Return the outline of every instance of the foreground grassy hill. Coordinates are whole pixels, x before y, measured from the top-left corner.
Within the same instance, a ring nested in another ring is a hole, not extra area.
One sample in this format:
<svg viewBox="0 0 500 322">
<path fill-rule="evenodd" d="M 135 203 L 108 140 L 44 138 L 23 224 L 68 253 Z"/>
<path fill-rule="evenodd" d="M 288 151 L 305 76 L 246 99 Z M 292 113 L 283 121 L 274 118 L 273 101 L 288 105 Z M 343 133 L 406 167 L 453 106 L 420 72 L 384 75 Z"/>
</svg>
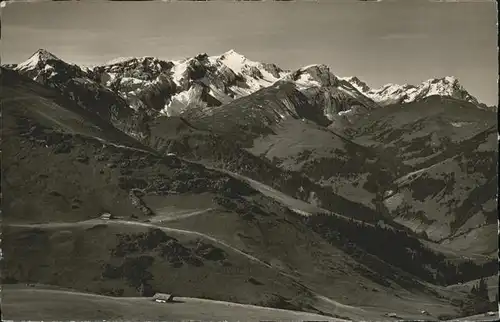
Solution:
<svg viewBox="0 0 500 322">
<path fill-rule="evenodd" d="M 25 320 L 29 319 L 44 320 L 134 320 L 138 321 L 149 320 L 175 321 L 186 320 L 242 320 L 249 321 L 278 320 L 282 321 L 299 320 L 342 321 L 344 320 L 309 313 L 289 311 L 248 305 L 242 305 L 234 303 L 192 298 L 177 297 L 175 303 L 155 303 L 152 298 L 142 297 L 129 298 L 119 297 L 102 296 L 86 293 L 72 292 L 67 290 L 49 289 L 34 287 L 16 286 L 8 285 L 4 288 L 5 292 L 2 303 L 2 309 L 3 317 L 10 320 Z"/>
</svg>

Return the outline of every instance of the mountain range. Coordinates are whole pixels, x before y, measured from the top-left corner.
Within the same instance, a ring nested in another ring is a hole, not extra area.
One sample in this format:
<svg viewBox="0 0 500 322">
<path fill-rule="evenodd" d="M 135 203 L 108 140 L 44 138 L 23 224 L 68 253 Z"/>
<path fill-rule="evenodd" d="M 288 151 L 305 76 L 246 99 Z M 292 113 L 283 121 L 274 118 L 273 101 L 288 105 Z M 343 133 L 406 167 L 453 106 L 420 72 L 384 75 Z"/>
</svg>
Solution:
<svg viewBox="0 0 500 322">
<path fill-rule="evenodd" d="M 81 67 L 64 61 L 46 50 L 39 50 L 23 63 L 2 67 L 2 159 L 4 284 L 38 283 L 109 296 L 149 296 L 157 292 L 314 313 L 338 319 L 444 319 L 491 310 L 493 299 L 458 291 L 457 284 L 497 274 L 497 189 L 498 136 L 495 107 L 488 107 L 469 94 L 454 76 L 432 79 L 417 86 L 389 84 L 375 90 L 356 77 L 339 77 L 322 63 L 286 71 L 275 64 L 255 62 L 232 50 L 217 56 L 200 55 L 175 62 L 152 57 L 122 58 L 94 67 Z M 99 219 L 107 213 L 113 220 Z"/>
<path fill-rule="evenodd" d="M 47 51 L 41 49 L 36 52 L 26 61 L 13 68 L 33 79 L 44 77 L 47 81 L 59 75 L 52 70 L 59 65 L 66 65 L 68 69 L 75 69 L 73 78 L 89 78 L 118 93 L 135 109 L 144 108 L 169 116 L 182 114 L 188 105 L 195 105 L 199 107 L 207 107 L 218 106 L 283 81 L 292 81 L 301 91 L 329 88 L 331 92 L 330 100 L 339 100 L 325 114 L 330 118 L 335 114 L 347 113 L 346 107 L 341 105 L 348 99 L 359 100 L 359 105 L 369 108 L 375 108 L 396 103 L 411 103 L 434 95 L 450 97 L 469 102 L 483 109 L 493 108 L 482 104 L 465 90 L 456 78 L 447 76 L 439 79 L 429 79 L 418 86 L 387 84 L 378 89 L 371 88 L 364 82 L 355 77 L 339 77 L 333 74 L 327 66 L 321 64 L 306 66 L 294 71 L 284 70 L 274 64 L 255 62 L 232 50 L 218 56 L 210 56 L 203 54 L 179 61 L 165 61 L 153 57 L 131 58 L 119 58 L 102 65 L 89 68 L 79 68 L 66 63 Z M 153 103 L 151 96 L 157 99 Z M 346 104 L 351 107 L 355 104 Z"/>
</svg>

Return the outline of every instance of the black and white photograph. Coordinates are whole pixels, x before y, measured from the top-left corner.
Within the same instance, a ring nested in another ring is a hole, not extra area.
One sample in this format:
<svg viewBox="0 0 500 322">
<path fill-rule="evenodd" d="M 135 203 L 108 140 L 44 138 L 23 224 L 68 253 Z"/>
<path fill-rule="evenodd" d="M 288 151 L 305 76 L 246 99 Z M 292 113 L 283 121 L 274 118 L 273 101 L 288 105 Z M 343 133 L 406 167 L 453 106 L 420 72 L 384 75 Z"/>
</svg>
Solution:
<svg viewBox="0 0 500 322">
<path fill-rule="evenodd" d="M 1 228 L 0 235 L 1 321 L 335 321 L 499 321 L 498 120 L 498 6 L 495 0 L 210 0 L 119 1 L 91 0 L 72 1 L 16 0 L 1 2 L 0 94 Z"/>
</svg>

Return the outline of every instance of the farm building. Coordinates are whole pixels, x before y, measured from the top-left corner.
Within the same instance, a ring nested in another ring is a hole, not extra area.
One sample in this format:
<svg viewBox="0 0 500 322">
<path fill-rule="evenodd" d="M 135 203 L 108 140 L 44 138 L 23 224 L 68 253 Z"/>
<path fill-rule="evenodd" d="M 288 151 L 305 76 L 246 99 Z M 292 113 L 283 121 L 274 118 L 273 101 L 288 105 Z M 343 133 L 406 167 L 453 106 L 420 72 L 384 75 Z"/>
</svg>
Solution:
<svg viewBox="0 0 500 322">
<path fill-rule="evenodd" d="M 103 213 L 100 215 L 100 219 L 105 220 L 109 220 L 115 218 L 109 213 Z"/>
<path fill-rule="evenodd" d="M 153 296 L 153 300 L 157 301 L 164 301 L 169 302 L 173 301 L 174 297 L 174 295 L 172 294 L 161 293 L 157 293 Z"/>
</svg>

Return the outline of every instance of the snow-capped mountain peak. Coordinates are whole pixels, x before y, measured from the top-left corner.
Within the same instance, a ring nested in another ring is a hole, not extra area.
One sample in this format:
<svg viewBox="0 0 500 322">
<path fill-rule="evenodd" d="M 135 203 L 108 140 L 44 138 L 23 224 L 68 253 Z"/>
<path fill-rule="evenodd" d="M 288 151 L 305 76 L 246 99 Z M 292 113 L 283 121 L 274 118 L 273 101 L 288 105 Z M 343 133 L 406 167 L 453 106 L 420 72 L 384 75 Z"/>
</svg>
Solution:
<svg viewBox="0 0 500 322">
<path fill-rule="evenodd" d="M 243 55 L 237 52 L 233 49 L 231 49 L 220 55 L 218 56 L 221 57 L 232 57 L 240 59 L 242 59 L 246 60 L 247 58 Z"/>
<path fill-rule="evenodd" d="M 317 87 L 326 87 L 333 86 L 338 82 L 338 78 L 331 72 L 329 67 L 323 64 L 314 64 L 303 67 L 292 73 L 286 78 L 296 83 L 300 88 Z"/>
<path fill-rule="evenodd" d="M 244 56 L 238 53 L 233 49 L 231 49 L 229 50 L 222 55 L 231 55 Z"/>
<path fill-rule="evenodd" d="M 16 66 L 16 70 L 23 71 L 32 70 L 37 68 L 46 63 L 47 61 L 52 60 L 61 61 L 59 58 L 48 51 L 44 49 L 39 49 L 28 59 L 25 61 L 21 63 Z"/>
<path fill-rule="evenodd" d="M 273 64 L 267 64 L 253 61 L 232 49 L 220 55 L 209 57 L 210 61 L 215 64 L 222 64 L 233 71 L 236 75 L 247 76 L 256 79 L 261 79 L 265 81 L 273 83 L 288 73 Z"/>
<path fill-rule="evenodd" d="M 238 53 L 232 49 L 215 58 L 221 62 L 237 74 L 241 74 L 245 66 L 254 66 L 256 63 L 247 59 L 246 57 Z"/>
<path fill-rule="evenodd" d="M 460 83 L 456 77 L 452 76 L 447 76 L 440 78 L 432 78 L 425 81 L 418 85 L 404 84 L 400 85 L 391 83 L 384 85 L 379 88 L 375 89 L 370 88 L 367 84 L 356 77 L 347 77 L 342 79 L 348 82 L 366 96 L 378 103 L 382 105 L 386 105 L 394 103 L 408 103 L 420 100 L 426 97 L 435 95 L 442 96 L 446 96 L 465 101 L 478 105 L 479 103 L 477 99 L 468 93 Z"/>
<path fill-rule="evenodd" d="M 239 85 L 234 84 L 230 88 L 235 92 L 237 96 L 243 96 L 254 92 L 262 88 L 270 86 L 287 74 L 287 71 L 285 71 L 273 64 L 264 63 L 253 61 L 232 49 L 220 55 L 208 57 L 208 61 L 212 64 L 220 75 L 226 75 L 226 78 L 232 79 L 236 76 L 236 83 L 241 84 Z"/>
<path fill-rule="evenodd" d="M 248 95 L 260 89 L 270 86 L 287 73 L 273 64 L 268 64 L 253 61 L 233 50 L 229 50 L 222 54 L 210 56 L 205 53 L 199 54 L 193 57 L 172 61 L 161 60 L 153 57 L 133 58 L 122 58 L 94 68 L 94 71 L 102 84 L 116 91 L 130 103 L 135 109 L 154 104 L 153 110 L 170 115 L 182 113 L 188 106 L 208 107 L 227 103 L 236 98 Z"/>
</svg>

